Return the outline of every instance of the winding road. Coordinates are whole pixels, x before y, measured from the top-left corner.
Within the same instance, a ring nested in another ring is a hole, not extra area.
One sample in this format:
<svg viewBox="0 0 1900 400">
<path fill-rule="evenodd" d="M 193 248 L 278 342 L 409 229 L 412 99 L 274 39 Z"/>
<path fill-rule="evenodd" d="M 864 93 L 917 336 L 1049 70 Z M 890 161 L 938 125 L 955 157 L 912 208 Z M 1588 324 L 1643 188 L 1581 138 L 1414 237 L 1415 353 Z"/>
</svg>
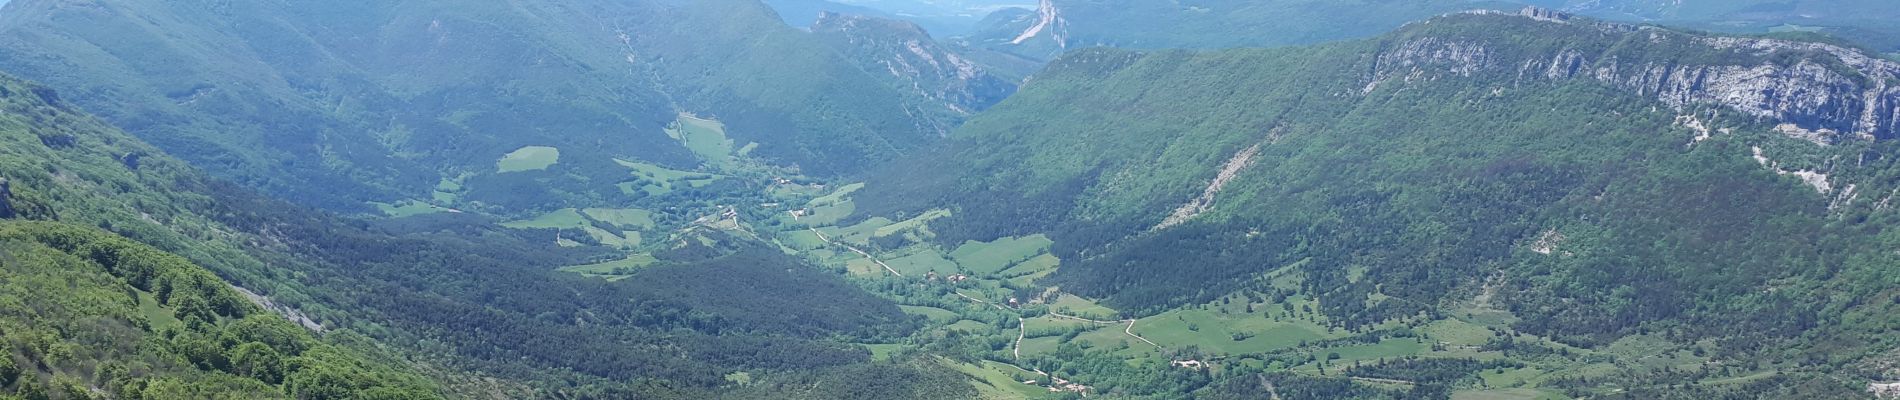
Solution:
<svg viewBox="0 0 1900 400">
<path fill-rule="evenodd" d="M 1096 323 L 1103 324 L 1114 324 L 1127 323 L 1124 333 L 1130 336 L 1159 349 L 1164 347 L 1138 335 L 1133 333 L 1132 330 L 1136 323 L 1136 319 L 1130 319 L 1119 321 L 1106 321 L 1089 319 L 1075 316 L 1066 315 L 1054 312 L 1049 312 L 1049 315 L 1060 318 Z"/>
</svg>

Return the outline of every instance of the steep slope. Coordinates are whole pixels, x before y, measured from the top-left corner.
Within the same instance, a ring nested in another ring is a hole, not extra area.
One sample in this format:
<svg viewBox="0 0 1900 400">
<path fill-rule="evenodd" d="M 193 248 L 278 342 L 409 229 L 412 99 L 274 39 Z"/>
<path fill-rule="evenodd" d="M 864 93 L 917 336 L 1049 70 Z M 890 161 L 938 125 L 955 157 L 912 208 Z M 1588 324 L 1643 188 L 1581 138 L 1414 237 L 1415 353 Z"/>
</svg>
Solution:
<svg viewBox="0 0 1900 400">
<path fill-rule="evenodd" d="M 859 64 L 881 66 L 896 81 L 909 83 L 910 91 L 923 94 L 926 98 L 949 105 L 952 111 L 962 115 L 984 110 L 1014 92 L 1016 85 L 989 74 L 984 68 L 937 44 L 917 25 L 903 21 L 823 13 L 810 29 L 844 53 L 858 59 Z"/>
<path fill-rule="evenodd" d="M 1900 17 L 1887 2 L 1858 0 L 1817 0 L 1811 1 L 1643 0 L 1349 1 L 1272 0 L 1268 1 L 1235 1 L 1231 0 L 1102 2 L 1074 0 L 1043 0 L 1036 11 L 1005 10 L 991 16 L 964 38 L 966 45 L 1048 61 L 1068 49 L 1104 46 L 1136 49 L 1266 47 L 1317 43 L 1332 40 L 1375 36 L 1411 21 L 1443 13 L 1473 9 L 1515 9 L 1529 4 L 1607 19 L 1648 22 L 1725 32 L 1762 33 L 1773 31 L 1827 32 L 1887 51 L 1900 50 L 1893 25 Z"/>
<path fill-rule="evenodd" d="M 1297 49 L 1139 52 L 1097 49 L 1069 53 L 1004 103 L 964 125 L 942 155 L 870 181 L 857 198 L 858 210 L 886 216 L 876 204 L 905 204 L 911 212 L 949 204 L 953 215 L 930 224 L 942 243 L 1049 232 L 1062 268 L 1038 284 L 1107 299 L 1107 305 L 1143 316 L 1289 280 L 1344 329 L 1360 328 L 1472 307 L 1509 314 L 1512 328 L 1587 349 L 1649 331 L 1688 342 L 1711 340 L 1717 353 L 1735 360 L 1836 360 L 1806 371 L 1883 376 L 1896 343 L 1879 333 L 1894 296 L 1880 266 L 1892 263 L 1889 198 L 1893 175 L 1896 64 L 1838 46 L 1764 39 L 1728 38 L 1597 22 L 1539 10 L 1519 14 L 1475 13 L 1432 19 L 1376 39 Z M 1814 356 L 1782 355 L 1783 346 L 1809 349 Z"/>
<path fill-rule="evenodd" d="M 344 399 L 349 398 L 441 398 L 438 389 L 393 360 L 370 358 L 355 350 L 321 341 L 310 332 L 251 303 L 207 271 L 180 258 L 95 229 L 53 223 L 0 221 L 0 265 L 8 277 L 0 287 L 0 326 L 9 350 L 0 356 L 0 391 L 28 398 L 224 398 Z"/>
<path fill-rule="evenodd" d="M 1355 0 L 1349 1 L 1280 0 L 1262 1 L 1212 0 L 1186 2 L 1145 0 L 1118 2 L 1043 0 L 1034 11 L 1005 10 L 986 18 L 984 25 L 964 38 L 971 47 L 995 50 L 1038 60 L 1051 60 L 1066 50 L 1100 46 L 1142 49 L 1256 47 L 1319 43 L 1331 40 L 1374 36 L 1413 20 L 1442 13 L 1497 4 L 1454 0 L 1406 1 Z"/>
<path fill-rule="evenodd" d="M 559 248 L 539 239 L 555 232 L 499 229 L 491 219 L 461 213 L 374 225 L 299 208 L 208 177 L 160 151 L 79 112 L 52 90 L 4 81 L 4 115 L 0 115 L 0 180 L 7 181 L 6 202 L 17 218 L 100 228 L 195 262 L 268 307 L 230 303 L 239 297 L 215 280 L 198 284 L 244 313 L 218 312 L 225 317 L 240 317 L 266 307 L 331 336 L 363 334 L 401 356 L 399 363 L 422 365 L 454 397 L 522 398 L 574 391 L 623 393 L 615 397 L 699 397 L 731 389 L 725 375 L 741 371 L 772 379 L 791 379 L 869 363 L 869 354 L 860 347 L 835 340 L 905 333 L 915 325 L 895 307 L 769 248 L 738 247 L 729 252 L 665 255 L 633 282 L 609 282 L 552 271 L 554 267 L 595 262 L 611 256 L 604 248 Z M 744 296 L 720 296 L 737 291 L 732 275 L 746 276 Z M 50 315 L 41 324 L 65 321 Z M 36 255 L 44 249 L 21 248 Z"/>
<path fill-rule="evenodd" d="M 108 227 L 127 235 L 173 244 L 197 242 L 190 235 L 213 235 L 209 220 L 179 210 L 205 206 L 210 197 L 146 188 L 152 184 L 198 187 L 175 163 L 126 137 L 114 135 L 92 119 L 76 114 L 50 90 L 25 85 L 0 78 L 0 210 L 0 261 L 0 334 L 8 345 L 0 358 L 0 390 L 31 398 L 87 398 L 92 391 L 120 398 L 205 398 L 229 396 L 271 398 L 440 397 L 435 386 L 421 379 L 403 363 L 369 357 L 357 350 L 328 342 L 251 302 L 206 269 L 184 258 L 88 226 Z M 174 251 L 226 267 L 242 258 L 221 242 L 172 247 Z M 72 224 L 19 221 L 12 218 L 65 220 Z M 240 276 L 252 278 L 265 271 L 248 271 Z"/>
<path fill-rule="evenodd" d="M 527 145 L 562 149 L 564 159 L 545 178 L 554 189 L 593 199 L 617 194 L 590 192 L 574 180 L 611 181 L 625 174 L 612 158 L 639 160 L 687 170 L 701 162 L 664 131 L 682 110 L 723 120 L 738 143 L 759 142 L 755 155 L 821 175 L 849 174 L 933 140 L 960 118 L 903 81 L 856 64 L 814 37 L 778 23 L 770 9 L 754 1 L 673 2 L 576 0 L 518 4 L 433 1 L 204 3 L 145 1 L 97 3 L 38 0 L 14 3 L 0 21 L 0 69 L 65 90 L 76 103 L 193 164 L 297 202 L 342 210 L 364 209 L 367 202 L 423 198 L 443 179 L 495 174 L 495 160 Z"/>
</svg>

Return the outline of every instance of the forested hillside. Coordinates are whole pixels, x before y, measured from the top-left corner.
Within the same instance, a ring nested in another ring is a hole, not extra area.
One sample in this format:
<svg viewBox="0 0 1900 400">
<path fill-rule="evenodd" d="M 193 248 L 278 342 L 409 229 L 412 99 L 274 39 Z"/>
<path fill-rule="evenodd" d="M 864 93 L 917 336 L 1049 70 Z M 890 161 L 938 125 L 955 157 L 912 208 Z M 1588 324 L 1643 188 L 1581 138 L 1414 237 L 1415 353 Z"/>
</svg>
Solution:
<svg viewBox="0 0 1900 400">
<path fill-rule="evenodd" d="M 1895 64 L 1839 47 L 1770 40 L 1722 38 L 1597 22 L 1555 13 L 1529 12 L 1523 15 L 1471 14 L 1433 19 L 1376 39 L 1293 49 L 1202 52 L 1089 50 L 1068 53 L 1009 100 L 964 126 L 940 157 L 875 178 L 858 197 L 859 210 L 885 216 L 875 205 L 906 204 L 912 212 L 949 204 L 952 215 L 930 224 L 943 244 L 1049 232 L 1062 268 L 1037 284 L 1106 300 L 1105 305 L 1139 316 L 1220 300 L 1235 293 L 1284 293 L 1288 279 L 1340 328 L 1353 330 L 1473 308 L 1507 313 L 1510 328 L 1580 348 L 1599 348 L 1633 335 L 1656 334 L 1699 345 L 1734 362 L 1773 360 L 1784 368 L 1850 375 L 1879 373 L 1895 343 L 1883 334 L 1894 302 L 1889 208 L 1892 175 Z M 1750 79 L 1730 79 L 1727 70 L 1751 70 L 1784 89 L 1761 92 Z M 1800 105 L 1774 96 L 1835 91 L 1851 94 Z M 1713 94 L 1768 93 L 1767 100 Z"/>
<path fill-rule="evenodd" d="M 808 34 L 783 25 L 768 7 L 750 0 L 692 2 L 579 0 L 527 3 L 432 1 L 217 2 L 32 0 L 10 5 L 0 24 L 0 69 L 62 90 L 77 104 L 207 171 L 300 203 L 338 210 L 368 210 L 369 203 L 428 198 L 439 183 L 496 174 L 494 160 L 530 146 L 560 149 L 568 162 L 535 179 L 548 184 L 548 198 L 598 198 L 615 194 L 586 192 L 586 181 L 613 181 L 625 173 L 610 160 L 617 157 L 685 170 L 703 162 L 664 129 L 683 112 L 724 120 L 738 144 L 758 143 L 754 155 L 821 175 L 848 175 L 934 140 L 963 116 L 943 100 L 915 92 L 907 77 L 890 75 L 880 64 L 861 65 Z M 470 191 L 498 191 L 510 182 L 489 180 Z"/>
<path fill-rule="evenodd" d="M 0 264 L 7 278 L 0 287 L 0 327 L 7 350 L 0 357 L 0 390 L 27 399 L 86 399 L 101 395 L 132 399 L 215 398 L 352 399 L 442 399 L 439 389 L 395 359 L 370 357 L 360 350 L 321 341 L 307 330 L 246 300 L 215 276 L 182 258 L 91 228 L 44 222 L 0 222 Z"/>
<path fill-rule="evenodd" d="M 555 232 L 502 229 L 484 216 L 453 214 L 381 224 L 347 220 L 262 197 L 210 177 L 79 112 L 50 89 L 5 82 L 5 116 L 0 121 L 0 172 L 11 217 L 101 228 L 201 264 L 227 282 L 259 295 L 276 312 L 295 318 L 309 329 L 365 336 L 418 366 L 454 397 L 532 397 L 567 392 L 607 396 L 697 397 L 733 389 L 726 375 L 748 371 L 762 379 L 803 379 L 870 362 L 867 352 L 836 340 L 905 334 L 915 326 L 890 303 L 867 295 L 782 253 L 737 247 L 721 252 L 684 252 L 663 256 L 649 278 L 629 283 L 608 282 L 554 271 L 553 267 L 591 262 L 610 255 L 600 247 L 563 248 L 532 237 Z M 230 310 L 216 314 L 230 319 L 256 313 L 219 283 L 200 283 Z M 717 295 L 735 289 L 714 276 L 741 275 L 751 279 L 746 296 Z M 22 247 L 39 260 L 42 252 Z M 160 290 L 160 305 L 171 305 Z"/>
</svg>

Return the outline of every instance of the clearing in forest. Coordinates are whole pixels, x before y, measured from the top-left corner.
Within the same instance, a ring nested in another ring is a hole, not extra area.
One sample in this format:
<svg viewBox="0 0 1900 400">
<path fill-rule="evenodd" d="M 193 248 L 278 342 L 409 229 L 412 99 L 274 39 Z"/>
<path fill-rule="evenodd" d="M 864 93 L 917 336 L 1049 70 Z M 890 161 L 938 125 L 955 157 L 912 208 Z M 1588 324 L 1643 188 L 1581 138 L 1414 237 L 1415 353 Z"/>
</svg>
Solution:
<svg viewBox="0 0 1900 400">
<path fill-rule="evenodd" d="M 990 242 L 967 242 L 951 252 L 951 256 L 958 264 L 971 271 L 981 275 L 988 275 L 998 273 L 1019 263 L 1028 261 L 1047 252 L 1053 242 L 1044 235 L 1005 238 Z"/>
<path fill-rule="evenodd" d="M 509 153 L 500 159 L 497 164 L 498 171 L 502 173 L 538 170 L 543 170 L 558 163 L 560 152 L 557 148 L 542 146 L 527 146 Z"/>
</svg>

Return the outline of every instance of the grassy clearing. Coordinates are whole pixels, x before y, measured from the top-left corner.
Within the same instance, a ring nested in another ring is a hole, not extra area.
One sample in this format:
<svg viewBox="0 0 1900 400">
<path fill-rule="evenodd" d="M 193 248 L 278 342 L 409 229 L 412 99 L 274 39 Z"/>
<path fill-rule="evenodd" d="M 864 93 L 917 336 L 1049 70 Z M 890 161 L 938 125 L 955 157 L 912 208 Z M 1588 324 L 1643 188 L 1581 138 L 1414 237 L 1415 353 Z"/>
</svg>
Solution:
<svg viewBox="0 0 1900 400">
<path fill-rule="evenodd" d="M 142 291 L 136 291 L 139 303 L 139 310 L 144 315 L 154 331 L 162 331 L 168 327 L 182 327 L 182 322 L 175 317 L 174 311 L 167 308 L 160 304 L 152 294 Z"/>
<path fill-rule="evenodd" d="M 1418 331 L 1433 340 L 1446 343 L 1448 347 L 1473 346 L 1480 346 L 1497 336 L 1484 326 L 1453 319 L 1446 319 L 1432 322 L 1423 327 Z"/>
<path fill-rule="evenodd" d="M 1015 277 L 1008 279 L 1010 283 L 1020 286 L 1032 286 L 1035 281 L 1054 273 L 1055 269 L 1048 269 L 1029 274 Z"/>
<path fill-rule="evenodd" d="M 882 361 L 890 359 L 891 355 L 904 349 L 907 345 L 899 344 L 865 344 L 864 346 L 871 351 L 873 360 L 878 361 Z"/>
<path fill-rule="evenodd" d="M 604 245 L 627 249 L 637 248 L 642 243 L 643 239 L 641 233 L 637 231 L 622 231 L 617 233 L 590 226 L 585 226 L 581 228 L 598 242 Z"/>
<path fill-rule="evenodd" d="M 521 229 L 569 229 L 585 227 L 589 225 L 586 219 L 578 210 L 570 208 L 556 211 L 530 219 L 506 222 L 501 225 L 507 227 Z"/>
<path fill-rule="evenodd" d="M 821 248 L 827 244 L 817 234 L 808 230 L 800 230 L 796 231 L 789 231 L 778 234 L 779 241 L 786 246 L 798 251 L 808 251 Z"/>
<path fill-rule="evenodd" d="M 502 173 L 538 170 L 543 170 L 558 163 L 560 153 L 557 148 L 541 146 L 528 146 L 514 151 L 506 155 L 497 162 L 497 170 Z"/>
<path fill-rule="evenodd" d="M 973 332 L 985 332 L 993 330 L 995 328 L 986 323 L 978 321 L 965 319 L 967 320 L 960 320 L 946 326 L 945 329 L 958 331 Z"/>
<path fill-rule="evenodd" d="M 812 207 L 818 207 L 836 204 L 846 201 L 846 197 L 855 192 L 865 187 L 865 183 L 853 183 L 839 188 L 828 195 L 814 199 L 807 204 Z"/>
<path fill-rule="evenodd" d="M 586 216 L 596 220 L 622 227 L 632 227 L 642 229 L 652 229 L 657 225 L 652 217 L 653 213 L 647 210 L 633 209 L 588 208 L 582 211 Z"/>
<path fill-rule="evenodd" d="M 390 217 L 402 217 L 447 212 L 448 210 L 434 205 L 418 201 L 410 200 L 402 200 L 393 204 L 376 202 L 372 202 L 381 212 Z"/>
<path fill-rule="evenodd" d="M 617 164 L 632 169 L 633 175 L 650 180 L 660 182 L 667 182 L 685 179 L 696 176 L 707 175 L 705 174 L 675 170 L 648 163 L 614 159 Z"/>
<path fill-rule="evenodd" d="M 1017 276 L 1042 272 L 1051 271 L 1060 264 L 1060 260 L 1052 254 L 1043 254 L 1012 266 L 1000 272 L 1001 276 Z"/>
<path fill-rule="evenodd" d="M 718 121 L 700 118 L 686 113 L 681 113 L 675 123 L 667 129 L 668 135 L 679 141 L 691 151 L 709 163 L 722 165 L 728 163 L 731 159 L 734 143 L 727 137 L 724 125 Z"/>
<path fill-rule="evenodd" d="M 1065 314 L 1100 320 L 1115 320 L 1119 314 L 1116 310 L 1100 305 L 1096 302 L 1066 293 L 1057 297 L 1055 301 L 1049 303 L 1050 309 Z"/>
<path fill-rule="evenodd" d="M 881 227 L 875 230 L 872 235 L 874 237 L 882 237 L 907 231 L 924 231 L 930 221 L 941 218 L 948 217 L 952 215 L 951 211 L 942 209 L 930 211 L 918 216 L 904 221 L 891 224 Z"/>
<path fill-rule="evenodd" d="M 1571 398 L 1558 392 L 1546 390 L 1522 388 L 1512 389 L 1476 390 L 1459 391 L 1452 394 L 1451 399 L 1456 400 L 1565 400 Z"/>
<path fill-rule="evenodd" d="M 948 323 L 959 320 L 960 316 L 956 312 L 940 308 L 923 306 L 919 306 L 899 305 L 903 312 L 913 315 L 923 316 L 933 321 L 944 323 Z"/>
<path fill-rule="evenodd" d="M 610 280 L 624 279 L 641 269 L 656 263 L 657 259 L 647 254 L 635 254 L 623 259 L 594 264 L 572 266 L 560 268 L 559 271 L 568 272 L 600 277 L 606 277 Z"/>
<path fill-rule="evenodd" d="M 1375 344 L 1329 348 L 1327 352 L 1335 352 L 1341 355 L 1340 361 L 1349 362 L 1355 360 L 1374 360 L 1382 358 L 1392 358 L 1423 353 L 1429 350 L 1429 345 L 1410 338 L 1390 338 Z"/>
<path fill-rule="evenodd" d="M 1024 339 L 1021 344 L 1021 355 L 1028 356 L 1051 353 L 1058 349 L 1063 342 L 1062 337 L 1057 336 Z"/>
<path fill-rule="evenodd" d="M 835 224 L 840 220 L 849 216 L 855 211 L 855 204 L 850 201 L 844 201 L 839 203 L 811 208 L 810 214 L 797 219 L 795 224 L 805 226 L 823 226 Z"/>
<path fill-rule="evenodd" d="M 919 247 L 908 255 L 885 260 L 890 267 L 908 276 L 921 276 L 933 271 L 941 275 L 957 274 L 959 270 L 956 263 L 946 258 L 938 251 L 931 249 Z"/>
<path fill-rule="evenodd" d="M 1039 330 L 1061 329 L 1084 328 L 1090 328 L 1103 325 L 1089 322 L 1079 321 L 1071 319 L 1058 318 L 1051 316 L 1042 316 L 1038 317 L 1024 319 L 1024 325 L 1033 335 Z"/>
<path fill-rule="evenodd" d="M 967 242 L 951 252 L 951 256 L 960 265 L 978 274 L 989 275 L 1000 272 L 1018 263 L 1030 260 L 1046 252 L 1053 242 L 1044 235 L 1035 235 L 1026 237 L 1001 239 L 991 242 Z"/>
<path fill-rule="evenodd" d="M 1044 388 L 1021 383 L 1025 380 L 1038 379 L 1029 374 L 1009 366 L 991 361 L 982 361 L 981 365 L 961 363 L 945 359 L 939 359 L 942 363 L 972 378 L 971 384 L 977 388 L 980 399 L 1030 399 L 1046 397 L 1049 392 Z"/>
<path fill-rule="evenodd" d="M 828 227 L 819 229 L 835 241 L 840 241 L 860 245 L 868 245 L 869 241 L 878 229 L 893 224 L 891 220 L 881 217 L 875 217 L 849 227 Z"/>
<path fill-rule="evenodd" d="M 1302 319 L 1286 318 L 1276 321 L 1258 314 L 1230 314 L 1218 310 L 1182 309 L 1142 319 L 1137 324 L 1134 332 L 1170 348 L 1198 346 L 1205 351 L 1221 354 L 1257 353 L 1295 347 L 1306 341 L 1346 337 L 1344 332 L 1329 333 L 1325 327 Z M 1243 340 L 1233 340 L 1239 333 Z"/>
</svg>

